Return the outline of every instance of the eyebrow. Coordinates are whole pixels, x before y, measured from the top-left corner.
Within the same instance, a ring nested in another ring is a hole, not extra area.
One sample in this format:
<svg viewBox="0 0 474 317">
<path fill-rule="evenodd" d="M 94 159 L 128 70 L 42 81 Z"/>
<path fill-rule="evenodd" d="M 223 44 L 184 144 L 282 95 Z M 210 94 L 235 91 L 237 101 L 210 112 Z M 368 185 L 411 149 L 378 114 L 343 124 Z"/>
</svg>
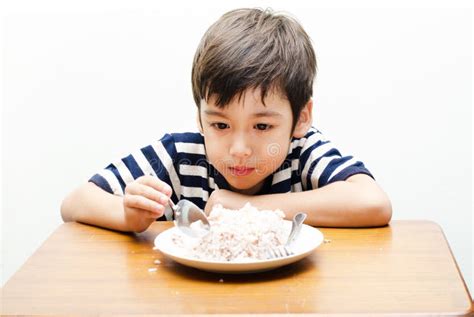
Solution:
<svg viewBox="0 0 474 317">
<path fill-rule="evenodd" d="M 281 116 L 283 115 L 278 112 L 267 110 L 268 111 L 264 111 L 253 113 L 252 116 L 255 117 L 259 118 L 264 117 L 283 117 Z M 227 118 L 227 116 L 223 113 L 218 111 L 212 110 L 204 110 L 204 112 L 206 115 L 223 117 L 223 118 Z"/>
<path fill-rule="evenodd" d="M 206 115 L 213 116 L 217 116 L 225 118 L 226 118 L 228 117 L 221 112 L 213 110 L 204 110 L 204 112 Z"/>
<path fill-rule="evenodd" d="M 269 110 L 265 111 L 259 112 L 253 114 L 254 117 L 283 117 L 281 116 L 283 115 L 278 112 L 273 111 Z"/>
</svg>

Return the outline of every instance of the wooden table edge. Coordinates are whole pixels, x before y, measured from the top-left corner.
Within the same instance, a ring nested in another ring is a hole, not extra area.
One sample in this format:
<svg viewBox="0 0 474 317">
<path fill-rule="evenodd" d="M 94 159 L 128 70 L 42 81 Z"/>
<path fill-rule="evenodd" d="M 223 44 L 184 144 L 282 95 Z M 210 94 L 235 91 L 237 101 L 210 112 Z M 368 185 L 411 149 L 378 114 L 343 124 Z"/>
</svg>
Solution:
<svg viewBox="0 0 474 317">
<path fill-rule="evenodd" d="M 460 268 L 454 255 L 452 251 L 452 249 L 448 241 L 444 231 L 441 226 L 437 223 L 433 221 L 427 221 L 433 223 L 441 232 L 444 240 L 448 248 L 448 249 L 456 267 L 457 272 L 463 284 L 463 286 L 468 297 L 471 303 L 470 309 L 469 309 L 468 313 L 472 313 L 474 316 L 474 302 L 466 283 L 461 272 Z"/>
</svg>

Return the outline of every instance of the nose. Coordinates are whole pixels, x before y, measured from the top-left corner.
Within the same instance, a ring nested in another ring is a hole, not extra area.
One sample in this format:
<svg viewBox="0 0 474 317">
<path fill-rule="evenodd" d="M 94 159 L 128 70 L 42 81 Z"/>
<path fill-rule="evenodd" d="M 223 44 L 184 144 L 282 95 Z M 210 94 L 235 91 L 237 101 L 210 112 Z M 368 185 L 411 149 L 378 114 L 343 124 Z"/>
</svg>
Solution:
<svg viewBox="0 0 474 317">
<path fill-rule="evenodd" d="M 242 135 L 238 135 L 233 138 L 229 151 L 229 154 L 232 156 L 241 158 L 248 157 L 252 154 L 252 150 L 250 145 L 246 137 Z"/>
</svg>

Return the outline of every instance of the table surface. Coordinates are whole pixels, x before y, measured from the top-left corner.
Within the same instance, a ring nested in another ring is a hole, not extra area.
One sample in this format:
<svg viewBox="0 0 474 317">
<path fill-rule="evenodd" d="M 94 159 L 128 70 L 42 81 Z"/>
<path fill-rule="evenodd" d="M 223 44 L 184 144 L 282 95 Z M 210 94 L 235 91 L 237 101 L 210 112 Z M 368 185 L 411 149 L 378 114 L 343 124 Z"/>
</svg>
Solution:
<svg viewBox="0 0 474 317">
<path fill-rule="evenodd" d="M 320 228 L 326 239 L 311 255 L 300 261 L 268 272 L 235 275 L 205 272 L 183 266 L 165 257 L 153 247 L 154 237 L 173 224 L 165 222 L 156 222 L 142 234 L 126 234 L 76 223 L 63 223 L 10 279 L 2 290 L 2 315 L 72 315 L 89 315 L 250 314 L 260 313 L 273 314 L 299 313 L 320 314 L 428 315 L 432 314 L 452 316 L 473 314 L 472 300 L 442 231 L 436 223 L 425 221 L 392 221 L 389 226 L 378 228 L 348 229 Z M 162 262 L 155 265 L 155 259 Z"/>
</svg>

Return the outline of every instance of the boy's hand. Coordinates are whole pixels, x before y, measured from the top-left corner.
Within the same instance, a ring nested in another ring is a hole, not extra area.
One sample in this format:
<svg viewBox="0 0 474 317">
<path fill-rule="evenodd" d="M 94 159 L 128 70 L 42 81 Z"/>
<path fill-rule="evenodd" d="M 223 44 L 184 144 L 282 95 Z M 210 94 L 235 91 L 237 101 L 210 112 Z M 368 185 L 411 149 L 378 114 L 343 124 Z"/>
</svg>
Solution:
<svg viewBox="0 0 474 317">
<path fill-rule="evenodd" d="M 204 211 L 208 216 L 212 208 L 216 204 L 220 204 L 224 207 L 230 209 L 239 209 L 243 207 L 246 203 L 251 201 L 252 196 L 245 195 L 222 189 L 215 189 L 211 194 L 206 204 Z"/>
<path fill-rule="evenodd" d="M 123 201 L 124 212 L 127 225 L 132 231 L 137 232 L 145 231 L 155 220 L 163 215 L 164 211 L 172 192 L 172 190 L 170 186 L 156 177 L 152 176 L 142 176 L 126 186 Z"/>
</svg>

